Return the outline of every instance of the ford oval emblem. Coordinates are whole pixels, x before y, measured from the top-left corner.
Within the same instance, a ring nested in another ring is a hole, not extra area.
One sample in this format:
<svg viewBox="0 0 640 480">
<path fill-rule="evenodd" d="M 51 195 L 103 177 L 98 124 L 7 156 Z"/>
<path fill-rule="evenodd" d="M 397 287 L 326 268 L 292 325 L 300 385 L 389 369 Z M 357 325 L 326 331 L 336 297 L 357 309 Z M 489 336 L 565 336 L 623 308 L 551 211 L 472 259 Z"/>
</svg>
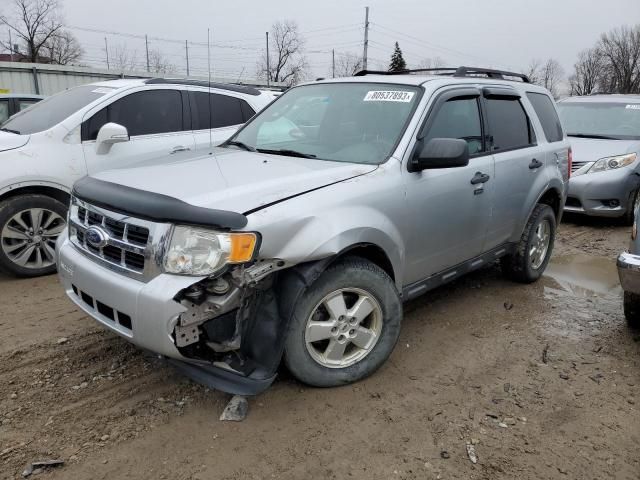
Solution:
<svg viewBox="0 0 640 480">
<path fill-rule="evenodd" d="M 96 226 L 91 226 L 86 230 L 85 235 L 86 242 L 90 245 L 95 248 L 101 248 L 107 245 L 109 237 L 107 233 L 102 229 Z"/>
</svg>

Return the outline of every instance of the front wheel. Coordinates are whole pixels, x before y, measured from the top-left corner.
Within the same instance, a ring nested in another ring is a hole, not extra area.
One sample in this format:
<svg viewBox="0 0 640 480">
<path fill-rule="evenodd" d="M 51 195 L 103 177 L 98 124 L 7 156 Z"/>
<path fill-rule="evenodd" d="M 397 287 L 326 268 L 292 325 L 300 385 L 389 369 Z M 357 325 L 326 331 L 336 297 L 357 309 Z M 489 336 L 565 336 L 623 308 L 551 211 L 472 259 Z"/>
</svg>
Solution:
<svg viewBox="0 0 640 480">
<path fill-rule="evenodd" d="M 14 197 L 0 203 L 0 269 L 14 275 L 24 277 L 32 277 L 54 273 L 56 269 L 55 260 L 55 241 L 66 225 L 66 207 L 60 202 L 50 197 L 37 194 L 29 194 Z"/>
<path fill-rule="evenodd" d="M 297 379 L 312 386 L 330 387 L 348 384 L 363 379 L 377 370 L 391 354 L 399 336 L 402 317 L 402 305 L 393 281 L 385 272 L 374 264 L 358 257 L 352 257 L 340 261 L 330 267 L 303 295 L 296 306 L 285 344 L 285 364 Z"/>
<path fill-rule="evenodd" d="M 534 209 L 524 229 L 523 233 L 514 253 L 502 258 L 501 262 L 503 271 L 505 275 L 515 281 L 523 283 L 531 283 L 537 281 L 545 270 L 551 256 L 555 239 L 556 229 L 556 217 L 550 206 L 543 204 L 538 204 Z"/>
</svg>

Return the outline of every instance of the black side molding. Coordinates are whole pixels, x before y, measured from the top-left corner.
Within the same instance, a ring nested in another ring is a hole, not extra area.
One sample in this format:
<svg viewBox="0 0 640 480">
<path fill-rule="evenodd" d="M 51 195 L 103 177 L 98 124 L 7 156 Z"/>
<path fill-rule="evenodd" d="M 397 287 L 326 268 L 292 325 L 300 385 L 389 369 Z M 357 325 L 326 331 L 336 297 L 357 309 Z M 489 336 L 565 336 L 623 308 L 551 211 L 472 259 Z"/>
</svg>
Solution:
<svg viewBox="0 0 640 480">
<path fill-rule="evenodd" d="M 137 189 L 126 186 L 100 180 L 86 176 L 73 185 L 73 195 L 93 205 L 124 214 L 151 221 L 163 223 L 170 223 L 214 227 L 222 229 L 240 229 L 246 226 L 247 220 L 245 215 L 234 212 L 197 207 L 175 198 L 161 194 Z"/>
</svg>

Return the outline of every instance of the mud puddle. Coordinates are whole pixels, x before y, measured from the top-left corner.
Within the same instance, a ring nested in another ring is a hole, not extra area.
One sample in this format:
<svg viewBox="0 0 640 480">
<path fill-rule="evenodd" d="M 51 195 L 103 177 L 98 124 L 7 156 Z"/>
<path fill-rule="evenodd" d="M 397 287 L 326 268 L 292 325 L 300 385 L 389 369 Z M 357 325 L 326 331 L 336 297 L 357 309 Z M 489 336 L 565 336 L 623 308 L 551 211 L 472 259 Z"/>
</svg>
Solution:
<svg viewBox="0 0 640 480">
<path fill-rule="evenodd" d="M 622 290 L 620 286 L 615 262 L 609 258 L 580 254 L 562 255 L 553 257 L 543 276 L 550 278 L 556 283 L 558 288 L 545 285 L 545 293 L 576 296 L 581 297 L 594 297 L 619 296 Z"/>
</svg>

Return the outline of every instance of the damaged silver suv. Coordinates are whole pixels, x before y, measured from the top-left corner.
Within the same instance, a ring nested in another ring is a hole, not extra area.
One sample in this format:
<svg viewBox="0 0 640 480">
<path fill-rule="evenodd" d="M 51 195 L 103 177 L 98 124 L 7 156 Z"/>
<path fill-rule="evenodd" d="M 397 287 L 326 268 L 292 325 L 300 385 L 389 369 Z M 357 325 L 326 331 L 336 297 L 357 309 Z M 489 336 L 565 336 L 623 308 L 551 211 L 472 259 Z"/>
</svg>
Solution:
<svg viewBox="0 0 640 480">
<path fill-rule="evenodd" d="M 282 360 L 297 379 L 314 386 L 337 386 L 360 380 L 377 370 L 391 354 L 399 336 L 403 312 L 403 302 L 499 259 L 506 274 L 518 282 L 533 282 L 542 275 L 551 254 L 557 224 L 563 208 L 570 169 L 570 150 L 549 92 L 528 82 L 525 76 L 507 72 L 462 67 L 391 75 L 384 72 L 363 72 L 356 77 L 314 82 L 290 89 L 243 127 L 237 134 L 207 155 L 177 160 L 169 156 L 134 168 L 108 171 L 85 177 L 74 185 L 67 232 L 57 241 L 59 275 L 70 299 L 101 324 L 142 348 L 155 352 L 196 380 L 232 393 L 255 394 L 271 385 Z"/>
</svg>

